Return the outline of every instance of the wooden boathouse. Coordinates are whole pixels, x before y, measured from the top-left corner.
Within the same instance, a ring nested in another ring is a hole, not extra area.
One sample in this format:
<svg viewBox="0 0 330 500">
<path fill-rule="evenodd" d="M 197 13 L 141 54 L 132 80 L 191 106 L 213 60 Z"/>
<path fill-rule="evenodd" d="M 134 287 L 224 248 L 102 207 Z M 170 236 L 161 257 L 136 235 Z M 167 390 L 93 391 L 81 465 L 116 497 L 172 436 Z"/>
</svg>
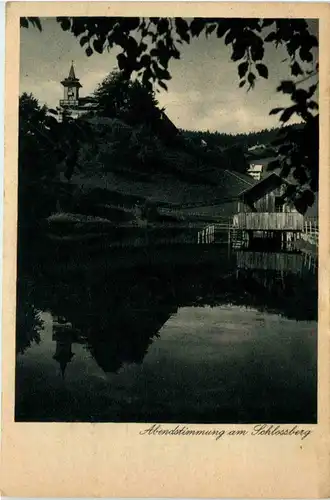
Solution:
<svg viewBox="0 0 330 500">
<path fill-rule="evenodd" d="M 233 219 L 233 229 L 241 233 L 241 239 L 248 242 L 249 246 L 257 240 L 266 243 L 271 241 L 271 245 L 278 243 L 283 246 L 286 242 L 296 240 L 304 229 L 304 216 L 297 211 L 293 205 L 284 200 L 283 195 L 288 183 L 285 179 L 281 178 L 278 174 L 273 173 L 268 176 L 263 178 L 258 182 L 244 190 L 238 197 L 238 212 Z"/>
</svg>

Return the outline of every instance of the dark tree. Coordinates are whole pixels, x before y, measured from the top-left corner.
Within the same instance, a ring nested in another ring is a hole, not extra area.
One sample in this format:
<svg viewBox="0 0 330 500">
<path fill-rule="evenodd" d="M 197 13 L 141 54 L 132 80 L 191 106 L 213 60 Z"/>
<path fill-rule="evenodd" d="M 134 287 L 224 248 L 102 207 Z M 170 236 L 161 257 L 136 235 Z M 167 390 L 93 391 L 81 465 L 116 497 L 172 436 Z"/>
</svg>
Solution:
<svg viewBox="0 0 330 500">
<path fill-rule="evenodd" d="M 47 214 L 51 208 L 52 202 L 50 192 L 47 193 L 48 185 L 55 173 L 55 164 L 52 160 L 52 153 L 55 145 L 52 139 L 50 139 L 49 127 L 51 123 L 47 114 L 47 108 L 40 105 L 37 99 L 31 94 L 23 93 L 19 100 L 19 160 L 18 164 L 19 188 L 18 195 L 19 217 L 19 227 L 23 226 L 27 227 L 43 214 Z"/>
<path fill-rule="evenodd" d="M 127 80 L 122 72 L 114 71 L 108 75 L 98 87 L 94 93 L 94 97 L 97 104 L 97 114 L 111 118 L 116 118 L 130 125 L 134 125 L 144 123 L 149 123 L 151 118 L 158 114 L 159 116 L 158 104 L 153 91 L 145 87 L 138 81 Z"/>
</svg>

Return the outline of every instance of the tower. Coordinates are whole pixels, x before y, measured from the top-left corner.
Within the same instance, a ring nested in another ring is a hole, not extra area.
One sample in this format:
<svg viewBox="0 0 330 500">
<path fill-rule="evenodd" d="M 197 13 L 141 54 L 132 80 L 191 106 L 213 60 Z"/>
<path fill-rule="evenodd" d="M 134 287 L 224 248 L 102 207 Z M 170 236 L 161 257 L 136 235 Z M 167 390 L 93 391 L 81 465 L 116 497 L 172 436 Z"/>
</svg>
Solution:
<svg viewBox="0 0 330 500">
<path fill-rule="evenodd" d="M 79 90 L 82 86 L 80 83 L 78 78 L 76 78 L 73 62 L 72 62 L 68 77 L 64 79 L 61 83 L 64 88 L 64 98 L 60 102 L 60 107 L 75 107 L 79 105 Z"/>
<path fill-rule="evenodd" d="M 56 349 L 53 358 L 55 360 L 59 363 L 62 376 L 63 380 L 64 378 L 65 372 L 67 365 L 72 359 L 74 357 L 74 353 L 72 351 L 72 345 L 74 341 L 71 324 L 65 322 L 65 318 L 57 318 L 57 321 L 53 319 L 53 334 L 52 338 L 56 343 Z"/>
<path fill-rule="evenodd" d="M 56 338 L 56 350 L 53 359 L 59 363 L 62 376 L 63 380 L 64 378 L 65 372 L 67 365 L 72 359 L 74 357 L 74 353 L 72 351 L 72 341 L 68 340 L 64 337 L 65 338 Z"/>
</svg>

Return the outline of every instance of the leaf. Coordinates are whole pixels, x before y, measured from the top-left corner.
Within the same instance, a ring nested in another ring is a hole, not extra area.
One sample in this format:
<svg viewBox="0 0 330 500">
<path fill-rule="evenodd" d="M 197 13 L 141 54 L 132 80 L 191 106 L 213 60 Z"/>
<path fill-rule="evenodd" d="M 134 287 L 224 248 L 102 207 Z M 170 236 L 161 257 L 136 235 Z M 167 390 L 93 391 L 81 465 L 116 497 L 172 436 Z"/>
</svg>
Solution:
<svg viewBox="0 0 330 500">
<path fill-rule="evenodd" d="M 141 58 L 141 62 L 142 66 L 147 68 L 148 67 L 150 66 L 151 60 L 150 56 L 148 54 L 144 54 Z"/>
<path fill-rule="evenodd" d="M 235 38 L 235 34 L 233 30 L 230 30 L 227 34 L 224 41 L 225 41 L 226 46 L 227 45 L 233 42 Z"/>
<path fill-rule="evenodd" d="M 60 18 L 61 20 L 60 22 L 62 30 L 64 31 L 68 31 L 70 29 L 71 25 L 70 20 L 67 18 Z"/>
<path fill-rule="evenodd" d="M 89 58 L 93 53 L 93 51 L 91 47 L 88 47 L 85 51 L 86 54 Z"/>
<path fill-rule="evenodd" d="M 311 98 L 315 92 L 318 86 L 317 84 L 310 86 L 308 92 L 308 97 Z"/>
<path fill-rule="evenodd" d="M 171 79 L 171 75 L 170 74 L 166 69 L 162 69 L 162 68 L 158 66 L 156 62 L 153 62 L 152 65 L 154 71 L 158 80 L 169 80 Z"/>
<path fill-rule="evenodd" d="M 296 192 L 296 186 L 289 184 L 286 188 L 285 193 L 285 197 L 290 199 Z"/>
<path fill-rule="evenodd" d="M 308 180 L 308 178 L 305 169 L 302 167 L 299 167 L 295 168 L 292 174 L 294 179 L 298 181 L 301 184 L 299 185 L 304 185 Z"/>
<path fill-rule="evenodd" d="M 282 81 L 280 85 L 281 86 L 278 86 L 276 90 L 278 91 L 282 91 L 283 93 L 290 94 L 294 92 L 296 87 L 295 86 L 294 82 L 290 81 Z"/>
<path fill-rule="evenodd" d="M 162 18 L 159 20 L 158 27 L 158 32 L 161 36 L 162 35 L 169 29 L 169 22 L 166 18 Z"/>
<path fill-rule="evenodd" d="M 296 106 L 292 106 L 286 109 L 285 109 L 280 118 L 280 122 L 281 120 L 284 124 L 285 123 L 291 118 L 293 114 L 296 110 Z"/>
<path fill-rule="evenodd" d="M 301 196 L 304 201 L 308 206 L 312 206 L 314 202 L 315 198 L 314 194 L 311 190 L 307 189 L 305 190 L 304 190 Z"/>
<path fill-rule="evenodd" d="M 190 41 L 190 37 L 188 33 L 189 27 L 187 23 L 184 19 L 179 17 L 180 18 L 175 18 L 175 24 L 177 33 L 178 33 L 182 40 L 186 41 L 188 44 Z"/>
<path fill-rule="evenodd" d="M 301 47 L 300 52 L 299 50 L 299 55 L 302 61 L 307 62 L 312 62 L 313 60 L 313 56 L 310 51 L 305 48 L 306 47 Z"/>
<path fill-rule="evenodd" d="M 264 19 L 262 24 L 262 28 L 268 27 L 269 26 L 274 23 L 274 19 Z"/>
<path fill-rule="evenodd" d="M 137 41 L 131 36 L 129 36 L 126 41 L 124 48 L 128 54 L 129 52 L 133 55 L 136 56 L 139 50 L 138 47 Z"/>
<path fill-rule="evenodd" d="M 93 46 L 94 50 L 100 54 L 104 53 L 103 52 L 103 44 L 101 40 L 100 40 L 97 39 L 93 41 Z"/>
<path fill-rule="evenodd" d="M 40 32 L 42 32 L 42 27 L 40 21 L 41 20 L 37 17 L 32 17 L 28 18 L 33 25 L 37 27 Z"/>
<path fill-rule="evenodd" d="M 165 90 L 167 91 L 168 89 L 167 85 L 163 82 L 161 81 L 158 82 L 160 86 L 161 87 Z"/>
<path fill-rule="evenodd" d="M 247 61 L 239 64 L 238 69 L 238 73 L 240 78 L 244 77 L 248 71 L 249 63 Z"/>
<path fill-rule="evenodd" d="M 265 39 L 265 42 L 272 42 L 278 39 L 277 38 L 276 32 L 272 32 L 270 33 L 269 33 Z"/>
<path fill-rule="evenodd" d="M 21 17 L 20 20 L 20 27 L 28 28 L 29 26 L 28 20 L 24 17 Z"/>
<path fill-rule="evenodd" d="M 213 24 L 209 26 L 206 29 L 206 35 L 208 35 L 212 33 L 216 28 L 216 24 Z"/>
<path fill-rule="evenodd" d="M 307 98 L 308 98 L 308 93 L 306 90 L 302 89 L 296 89 L 292 94 L 292 100 L 304 106 L 305 106 Z"/>
<path fill-rule="evenodd" d="M 260 64 L 256 64 L 256 68 L 260 76 L 266 79 L 268 79 L 268 69 L 264 64 L 258 63 Z"/>
<path fill-rule="evenodd" d="M 306 40 L 306 42 L 310 48 L 314 47 L 318 47 L 319 45 L 318 40 L 316 36 L 310 34 Z"/>
<path fill-rule="evenodd" d="M 262 42 L 262 41 L 258 36 L 258 41 L 256 40 L 250 48 L 251 52 L 252 60 L 255 61 L 262 60 L 262 59 L 264 55 L 264 50 Z"/>
<path fill-rule="evenodd" d="M 233 52 L 231 58 L 232 61 L 237 61 L 243 58 L 245 54 L 245 46 L 238 42 L 237 42 L 233 44 Z"/>
<path fill-rule="evenodd" d="M 304 74 L 299 64 L 295 61 L 291 66 L 291 72 L 293 76 L 296 76 Z"/>
<path fill-rule="evenodd" d="M 319 108 L 318 104 L 314 101 L 310 101 L 309 103 L 308 101 L 307 107 L 310 109 L 318 110 Z"/>
<path fill-rule="evenodd" d="M 272 109 L 269 113 L 269 115 L 273 115 L 277 114 L 285 109 L 283 107 L 279 107 L 277 108 Z"/>
<path fill-rule="evenodd" d="M 251 71 L 248 75 L 248 79 L 247 77 L 249 84 L 250 82 L 250 86 L 253 87 L 254 85 L 254 84 L 256 78 L 255 76 Z"/>
<path fill-rule="evenodd" d="M 141 55 L 147 48 L 147 44 L 146 44 L 142 42 L 141 41 L 138 47 L 138 50 Z"/>
<path fill-rule="evenodd" d="M 218 22 L 217 33 L 217 37 L 219 38 L 221 38 L 225 35 L 229 28 L 228 25 L 228 21 L 226 20 L 221 20 Z"/>
<path fill-rule="evenodd" d="M 203 30 L 205 26 L 205 22 L 203 19 L 199 18 L 194 18 L 191 23 L 190 26 L 190 31 L 193 37 L 198 37 Z"/>
<path fill-rule="evenodd" d="M 87 36 L 83 36 L 82 38 L 81 36 L 80 42 L 79 42 L 82 47 L 87 43 L 89 42 L 89 37 Z"/>
</svg>

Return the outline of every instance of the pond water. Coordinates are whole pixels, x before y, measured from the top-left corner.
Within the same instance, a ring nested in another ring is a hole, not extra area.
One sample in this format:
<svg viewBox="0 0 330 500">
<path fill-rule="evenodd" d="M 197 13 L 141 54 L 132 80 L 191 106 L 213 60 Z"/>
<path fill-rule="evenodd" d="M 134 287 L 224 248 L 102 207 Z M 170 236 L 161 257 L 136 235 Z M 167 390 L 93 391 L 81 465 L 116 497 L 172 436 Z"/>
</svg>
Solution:
<svg viewBox="0 0 330 500">
<path fill-rule="evenodd" d="M 16 388 L 16 421 L 27 421 L 234 423 L 315 423 L 317 416 L 317 273 L 301 256 L 284 260 L 286 269 L 254 269 L 264 254 L 252 258 L 215 246 L 193 246 L 157 248 L 154 255 L 141 256 L 139 249 L 119 255 L 110 253 L 73 269 L 49 262 L 42 270 L 22 273 L 18 285 Z M 278 266 L 278 259 L 265 257 L 270 266 Z"/>
</svg>

